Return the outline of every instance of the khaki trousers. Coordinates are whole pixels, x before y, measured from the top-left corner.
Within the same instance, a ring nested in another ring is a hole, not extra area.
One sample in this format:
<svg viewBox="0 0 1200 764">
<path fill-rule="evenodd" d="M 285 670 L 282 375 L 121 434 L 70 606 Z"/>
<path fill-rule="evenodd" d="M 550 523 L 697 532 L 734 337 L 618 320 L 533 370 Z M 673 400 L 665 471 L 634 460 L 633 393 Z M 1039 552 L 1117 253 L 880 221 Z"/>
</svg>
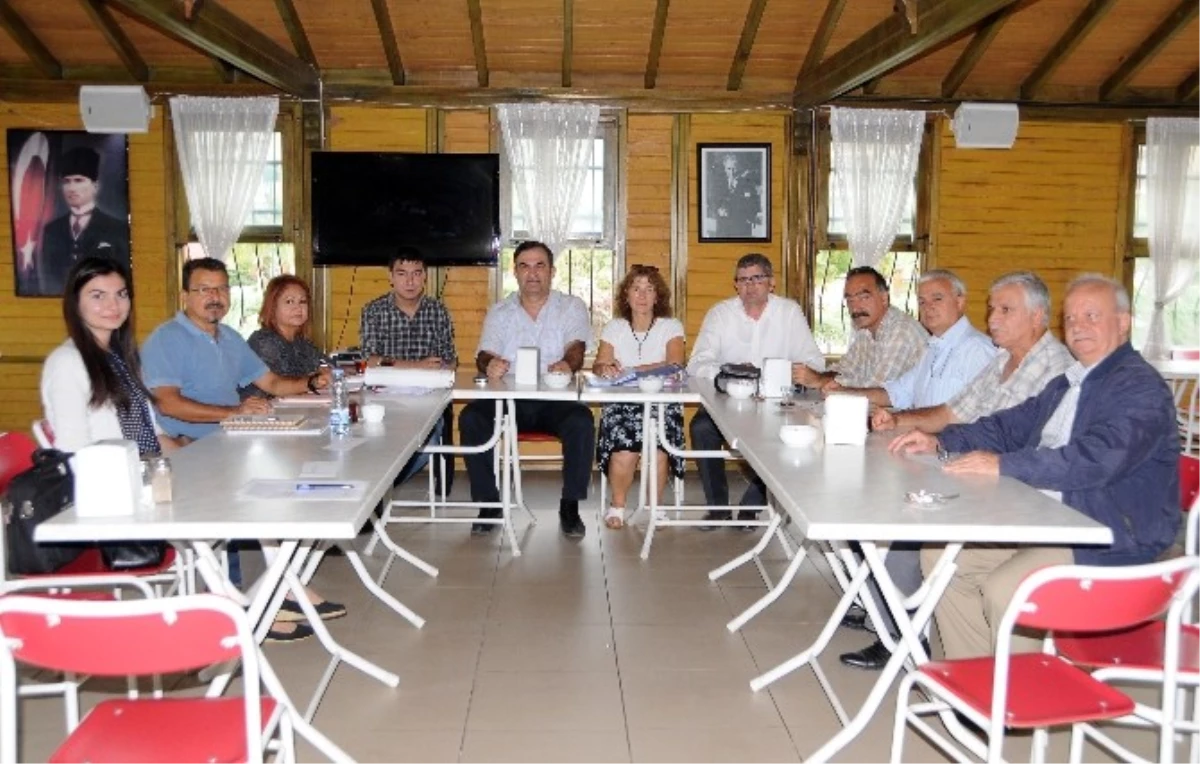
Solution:
<svg viewBox="0 0 1200 764">
<path fill-rule="evenodd" d="M 986 656 L 994 653 L 997 635 L 996 630 L 1017 588 L 1027 575 L 1038 569 L 1053 565 L 1072 564 L 1074 560 L 1072 549 L 1057 547 L 972 545 L 965 547 L 957 557 L 957 570 L 934 612 L 946 659 L 958 659 Z M 1014 633 L 1012 644 L 1013 653 L 1041 651 L 1041 636 L 1018 629 Z M 927 546 L 921 551 L 921 567 L 927 577 L 943 550 L 941 546 Z"/>
</svg>

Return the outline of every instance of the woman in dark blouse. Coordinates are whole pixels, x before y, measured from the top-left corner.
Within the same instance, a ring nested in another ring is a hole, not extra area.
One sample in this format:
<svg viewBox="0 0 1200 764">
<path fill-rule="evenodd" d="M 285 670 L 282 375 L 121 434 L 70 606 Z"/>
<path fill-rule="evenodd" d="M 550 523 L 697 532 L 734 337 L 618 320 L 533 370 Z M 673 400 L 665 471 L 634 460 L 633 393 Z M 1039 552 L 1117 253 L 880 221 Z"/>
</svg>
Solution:
<svg viewBox="0 0 1200 764">
<path fill-rule="evenodd" d="M 310 309 L 311 294 L 308 285 L 300 278 L 290 275 L 279 275 L 267 284 L 259 317 L 260 328 L 248 338 L 249 345 L 274 374 L 292 377 L 310 376 L 315 378 L 325 355 L 309 340 L 311 322 Z M 252 385 L 247 391 L 251 394 L 265 397 L 267 394 Z"/>
</svg>

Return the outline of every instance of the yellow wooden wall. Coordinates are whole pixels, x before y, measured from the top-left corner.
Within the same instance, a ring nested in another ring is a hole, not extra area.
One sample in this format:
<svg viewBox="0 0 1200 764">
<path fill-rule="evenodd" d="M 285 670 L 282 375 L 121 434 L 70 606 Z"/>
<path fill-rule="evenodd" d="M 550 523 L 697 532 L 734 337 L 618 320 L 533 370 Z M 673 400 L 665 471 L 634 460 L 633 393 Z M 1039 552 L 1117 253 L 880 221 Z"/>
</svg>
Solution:
<svg viewBox="0 0 1200 764">
<path fill-rule="evenodd" d="M 785 208 L 785 179 L 787 114 L 780 112 L 756 112 L 737 114 L 697 114 L 690 118 L 688 150 L 688 189 L 687 220 L 688 242 L 686 280 L 687 286 L 686 316 L 682 317 L 690 340 L 694 339 L 704 315 L 713 304 L 735 294 L 733 279 L 736 260 L 748 252 L 759 252 L 767 256 L 776 268 L 777 292 L 783 292 L 782 270 Z M 699 217 L 697 213 L 698 174 L 696 145 L 702 143 L 771 143 L 771 241 L 763 243 L 700 243 L 698 229 Z"/>
<path fill-rule="evenodd" d="M 32 420 L 40 417 L 41 405 L 38 391 L 42 359 L 65 338 L 60 298 L 17 298 L 14 293 L 9 181 L 6 168 L 0 188 L 0 381 L 0 430 L 28 430 Z M 135 315 L 139 338 L 143 338 L 175 309 L 166 303 L 170 259 L 166 242 L 166 204 L 162 108 L 157 107 L 148 133 L 129 135 L 129 182 L 133 271 L 135 292 Z M 83 130 L 76 104 L 0 103 L 0 133 L 12 128 L 59 130 Z M 0 167 L 8 168 L 6 141 L 0 141 Z"/>
<path fill-rule="evenodd" d="M 976 327 L 985 327 L 987 287 L 996 277 L 1016 269 L 1032 269 L 1046 281 L 1052 296 L 1052 326 L 1057 333 L 1061 323 L 1061 300 L 1067 283 L 1075 276 L 1088 270 L 1120 278 L 1119 264 L 1123 251 L 1121 196 L 1128 181 L 1122 172 L 1123 157 L 1131 144 L 1127 126 L 1117 123 L 1096 124 L 1021 121 L 1017 142 L 1011 150 L 956 149 L 947 119 L 939 126 L 932 245 L 936 266 L 953 270 L 966 282 L 969 292 L 969 314 Z"/>
<path fill-rule="evenodd" d="M 673 131 L 676 117 L 662 114 L 629 114 L 627 120 L 624 176 L 626 185 L 625 258 L 626 265 L 642 264 L 658 267 L 670 285 L 671 252 Z"/>
</svg>

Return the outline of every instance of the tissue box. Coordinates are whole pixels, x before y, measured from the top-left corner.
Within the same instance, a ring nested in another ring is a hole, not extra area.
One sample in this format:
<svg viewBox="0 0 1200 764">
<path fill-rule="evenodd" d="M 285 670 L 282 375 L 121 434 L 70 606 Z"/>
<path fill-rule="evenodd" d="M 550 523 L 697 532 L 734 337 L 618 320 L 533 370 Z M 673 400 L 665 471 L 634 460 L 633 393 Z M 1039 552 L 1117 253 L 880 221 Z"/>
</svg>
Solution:
<svg viewBox="0 0 1200 764">
<path fill-rule="evenodd" d="M 523 347 L 518 349 L 515 368 L 515 383 L 521 385 L 537 385 L 540 371 L 539 362 L 539 350 L 535 347 Z"/>
<path fill-rule="evenodd" d="M 135 512 L 140 502 L 142 490 L 141 464 L 136 444 L 130 440 L 116 439 L 99 441 L 77 451 L 72 460 L 72 468 L 74 476 L 74 504 L 78 517 L 100 517 L 130 515 Z"/>
<path fill-rule="evenodd" d="M 869 401 L 865 396 L 844 394 L 832 394 L 825 399 L 823 424 L 826 444 L 864 445 L 868 429 Z"/>
<path fill-rule="evenodd" d="M 780 398 L 786 390 L 792 390 L 792 364 L 788 359 L 780 358 L 766 358 L 763 362 L 763 372 L 760 385 L 760 394 L 765 398 Z"/>
</svg>

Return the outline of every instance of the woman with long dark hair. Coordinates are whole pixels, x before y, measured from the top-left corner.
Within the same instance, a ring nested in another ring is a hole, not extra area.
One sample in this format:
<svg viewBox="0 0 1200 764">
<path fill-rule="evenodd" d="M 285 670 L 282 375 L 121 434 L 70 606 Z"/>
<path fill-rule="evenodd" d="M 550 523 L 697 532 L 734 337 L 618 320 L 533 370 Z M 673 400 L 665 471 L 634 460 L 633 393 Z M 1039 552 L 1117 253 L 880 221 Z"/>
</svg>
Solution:
<svg viewBox="0 0 1200 764">
<path fill-rule="evenodd" d="M 62 310 L 69 338 L 49 355 L 42 370 L 41 391 L 44 415 L 53 432 L 56 448 L 70 453 L 99 440 L 121 438 L 135 442 L 142 457 L 159 455 L 178 446 L 172 438 L 157 431 L 152 408 L 153 397 L 141 381 L 141 365 L 134 338 L 132 278 L 123 264 L 101 257 L 87 257 L 77 262 L 67 275 Z"/>
</svg>

